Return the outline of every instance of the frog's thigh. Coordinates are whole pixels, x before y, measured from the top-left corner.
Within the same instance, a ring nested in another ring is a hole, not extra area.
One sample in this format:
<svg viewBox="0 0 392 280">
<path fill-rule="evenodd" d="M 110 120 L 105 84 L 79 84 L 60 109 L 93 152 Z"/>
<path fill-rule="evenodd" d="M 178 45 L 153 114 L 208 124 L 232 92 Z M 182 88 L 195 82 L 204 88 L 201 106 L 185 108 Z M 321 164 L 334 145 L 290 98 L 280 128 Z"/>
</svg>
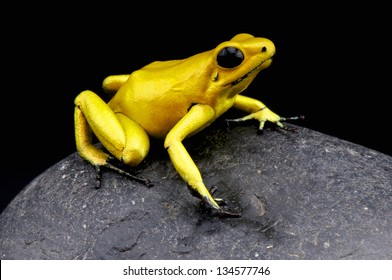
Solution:
<svg viewBox="0 0 392 280">
<path fill-rule="evenodd" d="M 102 165 L 106 162 L 108 155 L 100 151 L 92 145 L 91 140 L 90 129 L 96 135 L 98 139 L 112 155 L 117 156 L 116 151 L 122 150 L 125 144 L 125 133 L 119 121 L 114 113 L 102 99 L 92 91 L 87 90 L 80 93 L 75 99 L 75 126 L 76 142 L 78 151 L 82 156 L 93 164 Z"/>
<path fill-rule="evenodd" d="M 149 147 L 149 140 L 145 131 L 136 123 L 124 115 L 120 114 L 115 114 L 107 104 L 97 95 L 94 92 L 86 90 L 79 94 L 75 100 L 75 104 L 78 108 L 77 112 L 81 111 L 89 126 L 98 139 L 103 145 L 113 156 L 122 161 L 133 166 L 137 165 L 147 154 Z M 91 158 L 87 152 L 91 147 L 92 150 L 92 145 L 85 144 L 87 141 L 76 141 L 82 143 L 77 147 L 85 156 L 89 160 L 94 163 L 102 164 L 102 160 L 98 160 L 98 158 Z M 78 113 L 79 118 L 75 123 L 83 124 L 83 119 Z M 78 138 L 87 138 L 80 133 L 76 133 L 82 135 Z M 81 128 L 80 131 L 87 131 L 87 129 Z"/>
<path fill-rule="evenodd" d="M 123 162 L 132 166 L 136 166 L 145 158 L 149 151 L 150 143 L 148 135 L 144 129 L 141 126 L 131 119 L 123 114 L 117 113 L 116 115 L 124 130 L 126 139 L 124 148 L 121 154 L 121 159 Z"/>
</svg>

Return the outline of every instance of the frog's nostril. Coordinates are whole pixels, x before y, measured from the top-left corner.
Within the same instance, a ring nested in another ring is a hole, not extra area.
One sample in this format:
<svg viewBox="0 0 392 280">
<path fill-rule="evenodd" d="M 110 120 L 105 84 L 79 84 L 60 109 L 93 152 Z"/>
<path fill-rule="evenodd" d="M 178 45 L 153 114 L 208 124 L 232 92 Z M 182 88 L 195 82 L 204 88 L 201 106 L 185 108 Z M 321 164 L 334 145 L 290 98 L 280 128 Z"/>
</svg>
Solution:
<svg viewBox="0 0 392 280">
<path fill-rule="evenodd" d="M 261 52 L 263 53 L 267 51 L 267 47 L 263 46 L 265 47 L 262 47 Z"/>
</svg>

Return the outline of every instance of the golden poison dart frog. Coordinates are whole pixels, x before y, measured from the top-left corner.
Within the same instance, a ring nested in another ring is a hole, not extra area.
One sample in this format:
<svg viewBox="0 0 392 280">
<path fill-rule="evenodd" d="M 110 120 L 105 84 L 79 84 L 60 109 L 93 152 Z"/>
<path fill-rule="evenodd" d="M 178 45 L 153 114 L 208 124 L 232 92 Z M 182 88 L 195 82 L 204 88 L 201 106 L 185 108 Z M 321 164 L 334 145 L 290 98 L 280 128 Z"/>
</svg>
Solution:
<svg viewBox="0 0 392 280">
<path fill-rule="evenodd" d="M 80 93 L 75 99 L 75 134 L 77 150 L 80 156 L 96 167 L 99 173 L 99 168 L 104 166 L 130 176 L 134 176 L 110 163 L 113 157 L 130 166 L 137 166 L 147 155 L 150 145 L 149 137 L 161 138 L 172 162 L 178 173 L 191 189 L 193 194 L 223 215 L 239 216 L 239 214 L 224 210 L 220 205 L 223 200 L 214 197 L 204 184 L 201 173 L 182 143 L 184 139 L 204 129 L 229 109 L 233 107 L 248 113 L 245 117 L 231 121 L 242 121 L 253 119 L 259 121 L 259 129 L 262 130 L 266 121 L 272 122 L 282 128 L 286 128 L 282 122 L 288 119 L 281 117 L 270 110 L 261 102 L 255 99 L 241 95 L 261 70 L 270 66 L 276 50 L 273 42 L 265 38 L 256 37 L 243 33 L 235 36 L 230 40 L 219 44 L 216 48 L 183 59 L 153 62 L 130 74 L 108 76 L 103 82 L 103 90 L 115 93 L 107 104 L 94 92 L 87 90 Z M 91 131 L 110 154 L 106 153 L 92 144 Z M 148 184 L 150 180 L 134 177 Z"/>
</svg>

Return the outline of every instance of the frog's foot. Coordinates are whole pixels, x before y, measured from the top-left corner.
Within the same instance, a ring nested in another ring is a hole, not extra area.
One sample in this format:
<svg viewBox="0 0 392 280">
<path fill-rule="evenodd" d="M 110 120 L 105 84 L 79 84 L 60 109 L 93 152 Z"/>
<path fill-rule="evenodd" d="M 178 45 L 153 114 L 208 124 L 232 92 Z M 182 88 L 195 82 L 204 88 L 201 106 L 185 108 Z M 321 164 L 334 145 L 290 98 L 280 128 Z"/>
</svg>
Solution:
<svg viewBox="0 0 392 280">
<path fill-rule="evenodd" d="M 293 120 L 303 120 L 305 117 L 302 115 L 299 116 L 285 117 L 280 117 L 280 120 L 277 122 L 275 123 L 279 126 L 278 127 L 284 130 L 292 132 L 296 132 L 297 130 L 296 128 L 289 126 L 288 126 L 282 122 Z M 260 128 L 259 126 L 258 133 L 262 133 L 263 131 L 263 126 Z"/>
<path fill-rule="evenodd" d="M 212 200 L 208 197 L 206 196 L 202 198 L 202 203 L 208 204 L 211 208 L 215 209 L 220 216 L 225 217 L 229 217 L 236 218 L 241 217 L 241 214 L 240 213 L 236 213 L 231 211 L 225 210 L 220 206 L 222 206 L 226 205 L 225 201 L 223 199 L 214 197 L 213 200 L 215 201 L 210 201 Z M 212 196 L 215 192 L 216 192 L 217 188 L 213 186 L 213 187 L 210 188 L 210 192 Z"/>
<path fill-rule="evenodd" d="M 150 180 L 143 177 L 132 174 L 130 172 L 126 171 L 120 167 L 116 166 L 117 164 L 114 159 L 110 157 L 106 162 L 104 165 L 95 165 L 95 166 L 97 173 L 97 184 L 96 188 L 100 188 L 102 179 L 102 172 L 101 167 L 104 167 L 112 170 L 133 180 L 140 182 L 144 184 L 148 187 L 152 187 L 154 185 Z"/>
<path fill-rule="evenodd" d="M 232 122 L 240 122 L 249 120 L 254 119 L 259 121 L 258 133 L 262 133 L 264 128 L 264 126 L 267 121 L 271 122 L 275 124 L 279 127 L 283 129 L 288 131 L 295 132 L 296 130 L 295 128 L 287 126 L 283 122 L 291 120 L 300 120 L 304 119 L 304 116 L 282 117 L 281 117 L 270 110 L 266 107 L 264 107 L 264 108 L 256 112 L 250 114 L 244 117 L 235 119 L 228 119 L 225 121 Z"/>
<path fill-rule="evenodd" d="M 305 116 L 303 115 L 299 115 L 301 116 L 285 117 L 287 118 L 281 117 L 280 118 L 280 122 L 291 121 L 301 120 L 305 119 Z M 296 132 L 297 130 L 296 128 L 287 126 L 281 123 L 284 126 L 278 125 L 278 126 L 283 129 L 289 131 Z"/>
</svg>

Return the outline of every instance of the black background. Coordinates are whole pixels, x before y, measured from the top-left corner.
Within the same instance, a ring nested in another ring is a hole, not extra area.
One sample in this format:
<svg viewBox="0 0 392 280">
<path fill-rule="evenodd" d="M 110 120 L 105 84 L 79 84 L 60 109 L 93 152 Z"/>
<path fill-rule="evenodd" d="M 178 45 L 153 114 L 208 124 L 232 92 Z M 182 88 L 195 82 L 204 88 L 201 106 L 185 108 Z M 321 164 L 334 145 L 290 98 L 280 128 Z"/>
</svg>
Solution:
<svg viewBox="0 0 392 280">
<path fill-rule="evenodd" d="M 38 175 L 57 162 L 75 152 L 73 128 L 73 100 L 79 92 L 87 88 L 101 94 L 101 82 L 107 75 L 129 73 L 152 61 L 182 58 L 210 49 L 240 32 L 247 32 L 259 37 L 267 37 L 275 43 L 277 51 L 273 64 L 259 75 L 244 94 L 256 97 L 280 115 L 287 116 L 303 114 L 307 118 L 297 124 L 391 155 L 390 88 L 390 25 L 386 8 L 379 6 L 374 2 L 365 6 L 348 6 L 344 8 L 335 3 L 307 5 L 294 4 L 272 7 L 270 1 L 258 2 L 256 6 L 246 3 L 226 4 L 222 2 L 215 8 L 208 5 L 184 2 L 183 6 L 164 4 L 161 8 L 151 3 L 149 7 L 116 6 L 115 2 L 107 6 L 67 6 L 62 5 L 39 7 L 35 5 L 10 8 L 11 18 L 2 23 L 3 74 L 2 85 L 2 142 L 3 152 L 1 172 L 0 205 L 2 210 L 21 189 Z"/>
</svg>

